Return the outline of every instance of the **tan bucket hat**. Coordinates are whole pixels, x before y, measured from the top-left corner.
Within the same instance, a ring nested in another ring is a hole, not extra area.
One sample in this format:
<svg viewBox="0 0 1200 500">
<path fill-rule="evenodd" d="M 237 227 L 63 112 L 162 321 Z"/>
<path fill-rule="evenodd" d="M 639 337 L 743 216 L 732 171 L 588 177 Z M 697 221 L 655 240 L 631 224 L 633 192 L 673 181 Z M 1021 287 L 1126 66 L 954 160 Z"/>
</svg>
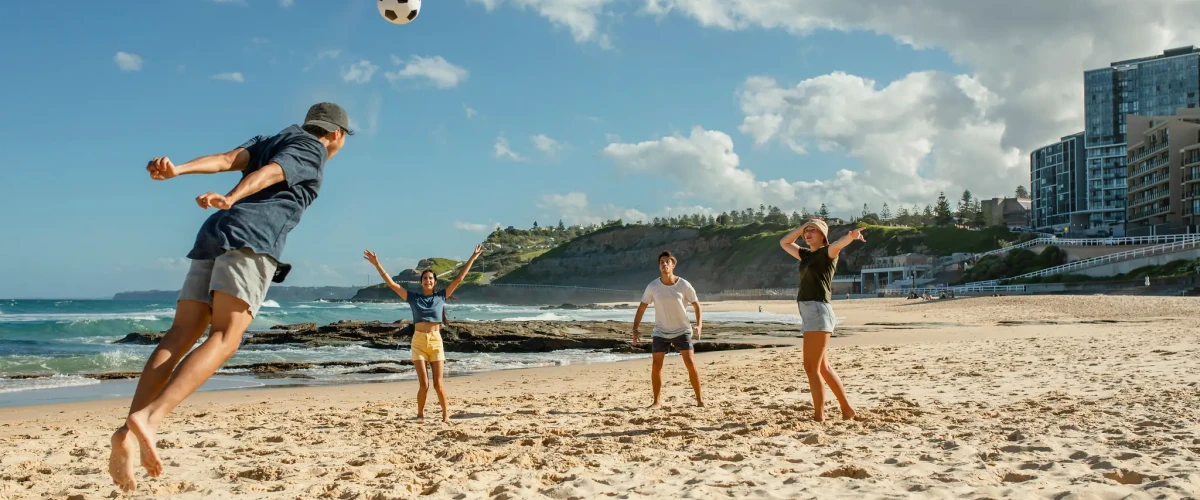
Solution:
<svg viewBox="0 0 1200 500">
<path fill-rule="evenodd" d="M 822 234 L 827 243 L 828 241 L 828 227 L 827 223 L 820 219 L 816 219 L 814 218 L 804 224 L 801 228 L 801 236 L 806 228 L 810 226 L 817 228 Z"/>
</svg>

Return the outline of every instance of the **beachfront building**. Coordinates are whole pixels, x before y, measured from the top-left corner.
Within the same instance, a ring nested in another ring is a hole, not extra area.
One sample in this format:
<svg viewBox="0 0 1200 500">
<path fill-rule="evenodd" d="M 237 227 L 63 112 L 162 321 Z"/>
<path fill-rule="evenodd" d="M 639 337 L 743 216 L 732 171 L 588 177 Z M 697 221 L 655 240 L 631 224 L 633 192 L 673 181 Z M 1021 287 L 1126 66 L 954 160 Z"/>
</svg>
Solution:
<svg viewBox="0 0 1200 500">
<path fill-rule="evenodd" d="M 1119 236 L 1124 235 L 1128 200 L 1126 138 L 1126 116 L 1130 114 L 1145 116 L 1168 116 L 1181 108 L 1195 108 L 1200 100 L 1200 50 L 1191 45 L 1167 50 L 1160 55 L 1115 62 L 1108 67 L 1084 71 L 1085 127 L 1088 216 L 1089 229 Z"/>
<path fill-rule="evenodd" d="M 981 200 L 980 204 L 986 224 L 990 226 L 1003 226 L 1013 230 L 1029 228 L 1031 224 L 1031 218 L 1032 198 L 993 198 L 991 199 Z"/>
<path fill-rule="evenodd" d="M 1086 233 L 1089 226 L 1087 208 L 1087 180 L 1084 165 L 1086 153 L 1084 145 L 1084 132 L 1062 137 L 1059 141 L 1035 150 L 1030 154 L 1031 196 L 1030 226 L 1037 230 L 1060 233 Z"/>
<path fill-rule="evenodd" d="M 863 267 L 860 272 L 861 277 L 860 286 L 861 292 L 871 294 L 880 292 L 886 288 L 901 289 L 920 287 L 932 282 L 937 271 L 937 259 L 930 256 L 910 253 L 891 257 L 877 257 L 872 264 Z"/>
<path fill-rule="evenodd" d="M 1197 215 L 1200 210 L 1200 108 L 1182 108 L 1171 116 L 1148 116 L 1126 115 L 1126 132 L 1128 175 L 1128 209 L 1126 235 L 1141 236 L 1193 233 L 1199 230 Z"/>
</svg>

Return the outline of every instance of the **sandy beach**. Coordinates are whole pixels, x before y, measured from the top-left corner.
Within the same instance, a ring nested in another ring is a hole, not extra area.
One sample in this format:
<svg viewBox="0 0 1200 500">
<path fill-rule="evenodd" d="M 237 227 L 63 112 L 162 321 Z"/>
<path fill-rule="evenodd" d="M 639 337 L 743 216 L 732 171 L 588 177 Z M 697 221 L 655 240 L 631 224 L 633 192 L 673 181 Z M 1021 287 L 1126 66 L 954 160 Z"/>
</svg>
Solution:
<svg viewBox="0 0 1200 500">
<path fill-rule="evenodd" d="M 842 421 L 830 395 L 827 423 L 813 422 L 811 401 L 800 360 L 800 346 L 698 354 L 707 407 L 695 408 L 679 357 L 669 357 L 664 375 L 664 409 L 650 410 L 649 360 L 506 371 L 448 379 L 452 423 L 415 422 L 415 382 L 197 393 L 181 405 L 159 429 L 158 449 L 167 467 L 162 477 L 149 479 L 139 468 L 137 492 L 122 495 L 107 475 L 108 437 L 126 415 L 128 399 L 10 408 L 0 410 L 0 498 L 333 498 L 337 499 L 450 498 L 1038 498 L 1055 499 L 1200 498 L 1200 300 L 1189 298 L 1099 296 L 969 297 L 937 301 L 875 299 L 834 302 L 836 314 L 843 319 L 829 352 L 861 419 Z M 704 310 L 795 312 L 795 302 L 708 302 Z"/>
</svg>

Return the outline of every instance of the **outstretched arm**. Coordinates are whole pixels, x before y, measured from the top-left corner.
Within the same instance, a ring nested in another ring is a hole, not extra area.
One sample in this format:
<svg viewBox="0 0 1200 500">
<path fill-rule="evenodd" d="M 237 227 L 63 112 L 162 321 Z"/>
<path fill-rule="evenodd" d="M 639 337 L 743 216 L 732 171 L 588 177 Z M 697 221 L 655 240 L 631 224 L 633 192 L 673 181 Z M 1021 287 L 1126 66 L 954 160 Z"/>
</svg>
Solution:
<svg viewBox="0 0 1200 500">
<path fill-rule="evenodd" d="M 850 244 L 855 241 L 865 241 L 865 239 L 861 233 L 863 229 L 857 228 L 850 231 L 845 235 L 829 245 L 828 251 L 831 258 L 835 258 L 839 255 L 840 251 Z"/>
<path fill-rule="evenodd" d="M 445 293 L 447 300 L 451 297 L 453 293 L 465 278 L 474 262 L 481 254 L 483 250 L 483 245 L 479 244 L 475 249 L 468 261 L 463 265 L 458 275 L 448 286 Z"/>
<path fill-rule="evenodd" d="M 153 180 L 166 180 L 180 175 L 195 174 L 210 174 L 229 171 L 240 171 L 245 169 L 249 163 L 250 153 L 242 146 L 226 152 L 208 155 L 196 158 L 181 165 L 174 165 L 168 157 L 160 157 L 152 159 L 147 165 L 146 169 Z"/>
<path fill-rule="evenodd" d="M 799 260 L 801 259 L 800 252 L 801 248 L 795 242 L 801 235 L 804 228 L 803 225 L 786 234 L 780 241 L 780 246 L 789 254 Z"/>
<path fill-rule="evenodd" d="M 378 261 L 377 255 L 373 252 L 369 250 L 364 250 L 364 258 L 372 263 L 387 285 L 391 289 L 404 300 L 407 301 L 408 296 L 408 292 L 391 278 Z"/>
<path fill-rule="evenodd" d="M 210 207 L 226 210 L 238 201 L 256 193 L 268 187 L 285 180 L 284 170 L 278 163 L 271 163 L 246 176 L 228 193 L 223 195 L 213 192 L 209 192 L 196 197 L 197 204 L 202 208 L 206 209 Z"/>
</svg>

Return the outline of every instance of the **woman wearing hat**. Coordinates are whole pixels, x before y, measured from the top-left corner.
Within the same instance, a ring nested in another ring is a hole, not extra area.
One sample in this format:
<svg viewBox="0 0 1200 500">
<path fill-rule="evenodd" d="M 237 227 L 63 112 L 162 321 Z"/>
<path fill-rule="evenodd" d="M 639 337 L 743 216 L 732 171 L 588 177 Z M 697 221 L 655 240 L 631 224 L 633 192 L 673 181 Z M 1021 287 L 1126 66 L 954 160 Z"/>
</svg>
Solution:
<svg viewBox="0 0 1200 500">
<path fill-rule="evenodd" d="M 828 240 L 828 225 L 822 220 L 814 218 L 780 239 L 780 246 L 788 253 L 799 260 L 799 289 L 797 298 L 799 311 L 802 319 L 803 341 L 803 364 L 808 380 L 815 410 L 814 421 L 824 421 L 824 390 L 822 386 L 822 379 L 827 383 L 837 399 L 844 419 L 852 419 L 856 415 L 845 394 L 843 385 L 826 357 L 826 346 L 834 328 L 835 318 L 831 304 L 832 282 L 840 251 L 854 241 L 865 241 L 859 228 L 853 229 L 846 235 L 830 244 Z M 795 242 L 802 237 L 808 248 L 802 248 Z"/>
</svg>

